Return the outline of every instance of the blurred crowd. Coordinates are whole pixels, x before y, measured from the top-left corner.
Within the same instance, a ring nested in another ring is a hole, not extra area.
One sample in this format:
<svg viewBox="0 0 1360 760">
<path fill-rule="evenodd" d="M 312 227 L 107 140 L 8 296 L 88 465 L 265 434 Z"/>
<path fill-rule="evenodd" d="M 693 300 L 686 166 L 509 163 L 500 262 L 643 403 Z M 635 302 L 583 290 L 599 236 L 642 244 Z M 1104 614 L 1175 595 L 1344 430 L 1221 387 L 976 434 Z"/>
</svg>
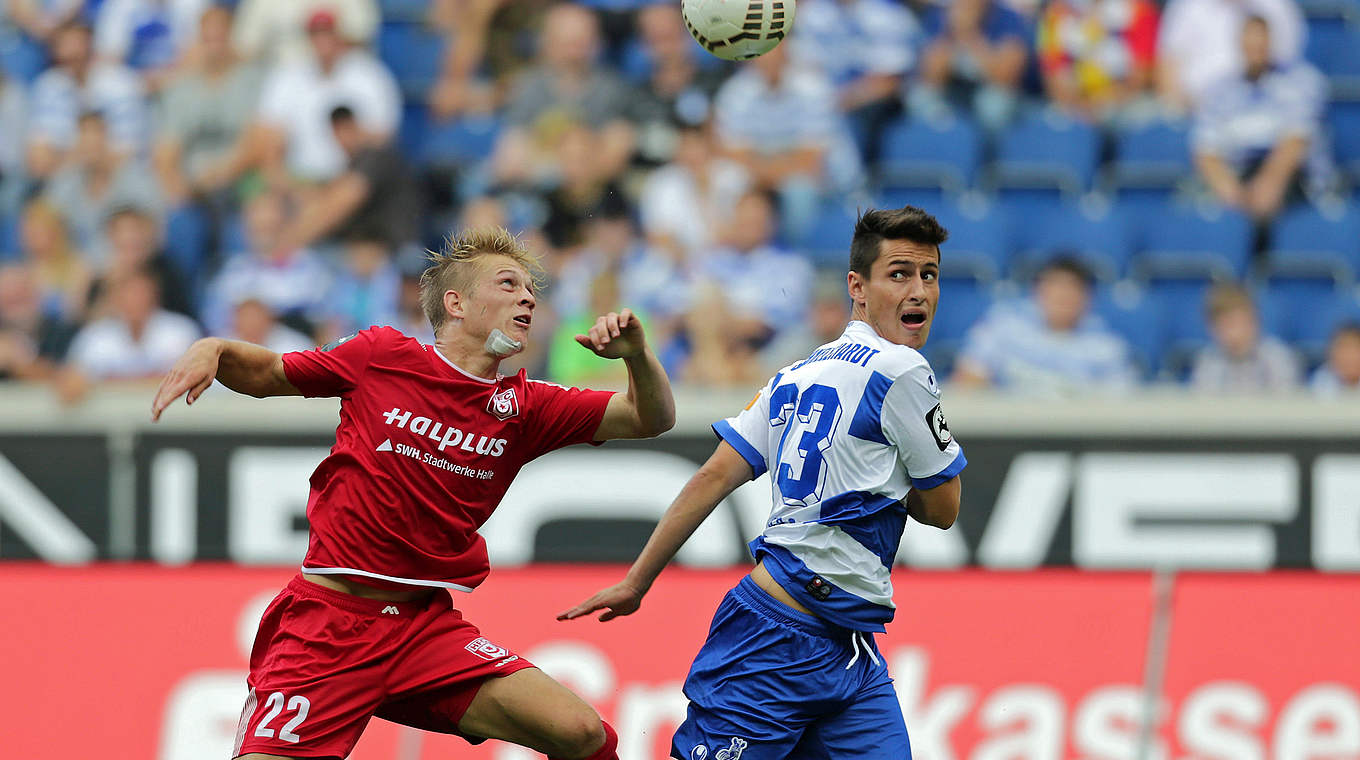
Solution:
<svg viewBox="0 0 1360 760">
<path fill-rule="evenodd" d="M 1042 395 L 1120 391 L 1146 383 L 1183 383 L 1207 393 L 1311 388 L 1325 396 L 1360 390 L 1360 220 L 1354 193 L 1360 170 L 1360 0 L 1288 0 L 799 0 L 792 38 L 758 60 L 732 65 L 707 55 L 687 35 L 676 2 L 519 0 L 0 0 L 0 378 L 48 383 L 71 402 L 96 385 L 154 378 L 205 333 L 247 340 L 281 351 L 310 347 L 377 323 L 432 341 L 417 298 L 424 252 L 460 226 L 503 225 L 524 235 L 549 270 L 530 349 L 513 360 L 540 378 L 599 387 L 621 382 L 620 368 L 580 350 L 571 338 L 599 313 L 625 305 L 641 314 L 666 368 L 682 384 L 747 387 L 841 332 L 849 313 L 844 276 L 855 209 L 911 203 L 937 214 L 954 235 L 944 247 L 941 307 L 927 355 L 954 384 Z"/>
</svg>

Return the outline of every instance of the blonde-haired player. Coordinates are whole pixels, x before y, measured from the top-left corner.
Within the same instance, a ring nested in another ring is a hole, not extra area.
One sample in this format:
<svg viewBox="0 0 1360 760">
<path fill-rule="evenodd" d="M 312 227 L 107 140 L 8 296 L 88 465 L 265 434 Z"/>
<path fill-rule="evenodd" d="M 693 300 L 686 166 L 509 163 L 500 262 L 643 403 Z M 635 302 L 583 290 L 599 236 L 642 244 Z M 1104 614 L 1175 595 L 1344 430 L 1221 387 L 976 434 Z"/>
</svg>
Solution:
<svg viewBox="0 0 1360 760">
<path fill-rule="evenodd" d="M 427 730 L 461 735 L 475 743 L 490 738 L 513 742 L 562 760 L 616 759 L 617 737 L 588 704 L 463 619 L 447 591 L 472 591 L 490 572 L 485 543 L 477 533 L 526 461 L 570 444 L 655 436 L 674 425 L 674 404 L 667 376 L 646 341 L 642 325 L 627 309 L 602 315 L 578 343 L 600 356 L 625 361 L 630 383 L 625 394 L 562 387 L 497 372 L 502 359 L 523 349 L 534 317 L 537 260 L 504 229 L 469 231 L 449 241 L 421 278 L 422 303 L 436 334 L 430 347 L 387 327 L 372 327 L 318 349 L 280 355 L 251 344 L 210 338 L 195 343 L 164 379 L 152 405 L 154 420 L 181 394 L 192 404 L 215 378 L 231 389 L 255 396 L 338 396 L 342 400 L 335 447 L 311 477 L 309 547 L 301 571 L 270 605 L 261 622 L 251 657 L 247 699 L 233 755 L 250 758 L 347 757 L 372 715 Z"/>
</svg>

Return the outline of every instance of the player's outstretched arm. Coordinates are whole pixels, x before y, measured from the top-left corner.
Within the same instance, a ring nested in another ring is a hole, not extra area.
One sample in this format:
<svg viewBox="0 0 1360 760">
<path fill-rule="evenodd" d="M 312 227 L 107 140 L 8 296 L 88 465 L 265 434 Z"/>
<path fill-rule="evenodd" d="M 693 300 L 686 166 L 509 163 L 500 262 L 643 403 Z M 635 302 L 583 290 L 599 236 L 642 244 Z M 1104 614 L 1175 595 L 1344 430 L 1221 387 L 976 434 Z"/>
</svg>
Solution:
<svg viewBox="0 0 1360 760">
<path fill-rule="evenodd" d="M 720 443 L 712 456 L 687 483 L 663 516 L 623 581 L 599 592 L 585 601 L 559 615 L 557 620 L 570 620 L 601 610 L 606 610 L 598 619 L 605 621 L 635 612 L 656 578 L 694 531 L 730 493 L 753 476 L 751 465 L 726 441 Z"/>
<path fill-rule="evenodd" d="M 923 490 L 913 488 L 908 494 L 906 501 L 909 516 L 921 523 L 942 529 L 947 529 L 952 526 L 958 516 L 961 498 L 961 480 L 956 476 L 933 488 Z"/>
<path fill-rule="evenodd" d="M 574 336 L 579 344 L 604 358 L 623 360 L 628 370 L 629 384 L 626 394 L 616 394 L 610 401 L 592 439 L 599 441 L 622 438 L 644 438 L 659 435 L 673 427 L 675 420 L 675 405 L 668 378 L 658 359 L 648 347 L 640 320 L 627 308 L 617 313 L 611 312 L 598 318 L 587 334 Z"/>
<path fill-rule="evenodd" d="M 257 397 L 292 395 L 301 395 L 300 391 L 289 382 L 285 374 L 281 355 L 260 346 L 244 342 L 214 338 L 205 338 L 195 342 L 175 364 L 162 381 L 153 400 L 152 420 L 158 420 L 162 412 L 176 399 L 183 395 L 187 404 L 192 404 L 216 379 L 232 390 Z"/>
</svg>

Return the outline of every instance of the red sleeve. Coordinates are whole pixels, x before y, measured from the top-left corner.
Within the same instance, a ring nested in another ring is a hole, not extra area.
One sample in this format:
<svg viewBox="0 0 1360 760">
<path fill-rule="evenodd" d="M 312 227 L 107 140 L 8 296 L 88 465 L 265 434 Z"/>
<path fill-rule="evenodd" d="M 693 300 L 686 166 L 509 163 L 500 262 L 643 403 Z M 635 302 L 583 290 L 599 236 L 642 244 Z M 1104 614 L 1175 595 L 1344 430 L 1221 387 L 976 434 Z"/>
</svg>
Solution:
<svg viewBox="0 0 1360 760">
<path fill-rule="evenodd" d="M 285 374 L 290 382 L 307 397 L 327 397 L 342 396 L 353 390 L 371 359 L 375 346 L 380 339 L 379 331 L 386 328 L 369 328 L 316 349 L 285 353 L 283 359 Z"/>
<path fill-rule="evenodd" d="M 530 380 L 526 384 L 533 429 L 534 457 L 568 445 L 591 442 L 614 392 L 564 387 L 552 383 Z"/>
</svg>

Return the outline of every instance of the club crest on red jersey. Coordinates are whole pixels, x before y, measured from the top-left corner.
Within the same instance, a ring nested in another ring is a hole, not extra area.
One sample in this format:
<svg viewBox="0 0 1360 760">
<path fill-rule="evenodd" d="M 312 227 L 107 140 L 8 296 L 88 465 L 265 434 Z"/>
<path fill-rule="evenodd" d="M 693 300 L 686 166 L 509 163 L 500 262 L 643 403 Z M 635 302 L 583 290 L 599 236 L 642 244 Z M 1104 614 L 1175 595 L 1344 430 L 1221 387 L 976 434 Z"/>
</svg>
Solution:
<svg viewBox="0 0 1360 760">
<path fill-rule="evenodd" d="M 517 399 L 514 388 L 507 388 L 493 394 L 488 402 L 487 411 L 500 419 L 504 420 L 517 415 L 519 410 Z"/>
</svg>

